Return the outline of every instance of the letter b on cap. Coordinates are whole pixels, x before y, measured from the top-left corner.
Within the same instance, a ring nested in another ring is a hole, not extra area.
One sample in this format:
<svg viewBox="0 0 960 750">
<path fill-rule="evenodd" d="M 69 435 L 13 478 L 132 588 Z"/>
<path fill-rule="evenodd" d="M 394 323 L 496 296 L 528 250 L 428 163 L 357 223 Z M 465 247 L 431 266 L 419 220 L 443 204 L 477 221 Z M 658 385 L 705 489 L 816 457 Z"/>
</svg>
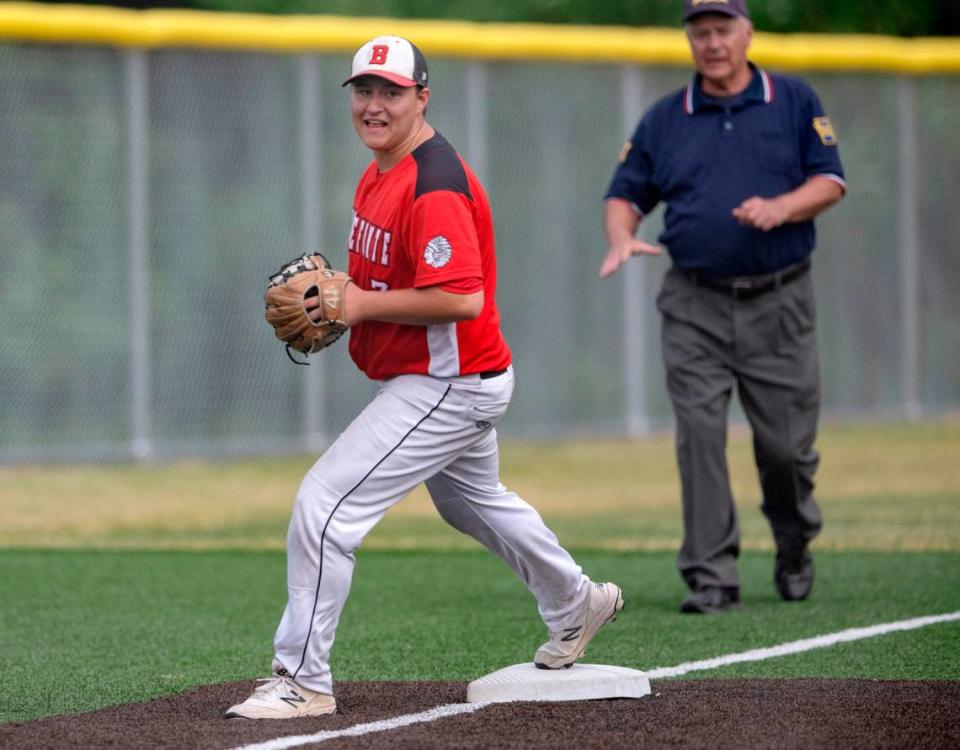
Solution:
<svg viewBox="0 0 960 750">
<path fill-rule="evenodd" d="M 375 65 L 382 65 L 386 64 L 389 47 L 386 45 L 373 45 L 371 52 L 371 58 L 368 64 Z"/>
</svg>

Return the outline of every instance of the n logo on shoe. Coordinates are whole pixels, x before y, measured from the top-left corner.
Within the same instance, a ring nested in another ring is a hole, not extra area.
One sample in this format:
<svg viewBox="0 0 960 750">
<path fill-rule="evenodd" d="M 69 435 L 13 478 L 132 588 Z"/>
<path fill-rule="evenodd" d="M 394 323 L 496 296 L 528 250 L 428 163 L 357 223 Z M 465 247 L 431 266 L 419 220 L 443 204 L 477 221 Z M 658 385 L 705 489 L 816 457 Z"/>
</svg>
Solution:
<svg viewBox="0 0 960 750">
<path fill-rule="evenodd" d="M 303 704 L 307 701 L 300 695 L 295 692 L 291 691 L 290 696 L 281 697 L 281 700 L 285 702 L 292 707 L 298 703 Z"/>
<path fill-rule="evenodd" d="M 567 634 L 561 639 L 561 642 L 566 642 L 576 640 L 583 626 L 575 626 L 577 627 L 566 629 L 563 632 Z"/>
</svg>

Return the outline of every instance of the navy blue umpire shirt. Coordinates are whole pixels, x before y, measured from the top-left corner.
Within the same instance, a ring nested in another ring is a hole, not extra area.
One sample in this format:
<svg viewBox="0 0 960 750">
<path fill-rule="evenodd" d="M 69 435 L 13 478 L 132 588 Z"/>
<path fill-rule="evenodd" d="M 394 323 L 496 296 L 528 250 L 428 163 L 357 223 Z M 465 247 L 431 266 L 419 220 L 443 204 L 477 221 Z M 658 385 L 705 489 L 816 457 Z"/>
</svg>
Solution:
<svg viewBox="0 0 960 750">
<path fill-rule="evenodd" d="M 665 227 L 658 240 L 666 247 L 676 268 L 719 278 L 769 274 L 807 259 L 815 245 L 814 221 L 786 224 L 767 232 L 741 225 L 732 215 L 733 209 L 752 196 L 770 198 L 795 189 L 815 175 L 831 178 L 846 188 L 835 132 L 814 91 L 802 79 L 769 74 L 751 64 L 753 78 L 745 92 L 725 100 L 704 95 L 698 73 L 692 83 L 658 101 L 642 118 L 631 140 L 625 145 L 606 197 L 628 200 L 642 218 L 661 201 L 666 202 Z"/>
</svg>

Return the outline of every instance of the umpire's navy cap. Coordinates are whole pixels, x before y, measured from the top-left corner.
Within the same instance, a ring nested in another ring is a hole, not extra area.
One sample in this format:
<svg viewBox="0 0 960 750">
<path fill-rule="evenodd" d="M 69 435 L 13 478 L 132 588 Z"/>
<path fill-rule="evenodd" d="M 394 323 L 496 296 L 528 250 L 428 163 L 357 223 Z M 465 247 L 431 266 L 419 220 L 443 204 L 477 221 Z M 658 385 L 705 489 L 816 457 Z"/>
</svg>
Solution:
<svg viewBox="0 0 960 750">
<path fill-rule="evenodd" d="M 684 11 L 683 22 L 685 23 L 694 17 L 703 13 L 719 13 L 733 17 L 740 16 L 750 19 L 749 12 L 745 0 L 684 0 Z"/>
</svg>

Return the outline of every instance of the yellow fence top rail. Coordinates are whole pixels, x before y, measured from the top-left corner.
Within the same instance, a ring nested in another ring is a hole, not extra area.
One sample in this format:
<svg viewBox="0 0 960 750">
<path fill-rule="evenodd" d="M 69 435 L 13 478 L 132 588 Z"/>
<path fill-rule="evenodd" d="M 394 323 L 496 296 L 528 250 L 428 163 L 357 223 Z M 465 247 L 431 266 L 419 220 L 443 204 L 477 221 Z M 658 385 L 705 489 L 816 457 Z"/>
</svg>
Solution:
<svg viewBox="0 0 960 750">
<path fill-rule="evenodd" d="M 61 5 L 9 2 L 0 4 L 0 40 L 145 48 L 175 48 L 230 49 L 287 53 L 314 52 L 352 52 L 367 39 L 387 32 L 412 38 L 427 54 L 464 58 L 613 63 L 637 63 L 690 66 L 690 55 L 682 29 L 488 23 L 449 21 L 346 17 L 326 15 L 264 15 L 157 9 L 141 11 L 99 6 Z M 781 35 L 756 33 L 750 57 L 760 64 L 782 69 L 889 72 L 907 74 L 960 74 L 960 39 L 944 38 L 907 39 L 862 35 Z"/>
</svg>

